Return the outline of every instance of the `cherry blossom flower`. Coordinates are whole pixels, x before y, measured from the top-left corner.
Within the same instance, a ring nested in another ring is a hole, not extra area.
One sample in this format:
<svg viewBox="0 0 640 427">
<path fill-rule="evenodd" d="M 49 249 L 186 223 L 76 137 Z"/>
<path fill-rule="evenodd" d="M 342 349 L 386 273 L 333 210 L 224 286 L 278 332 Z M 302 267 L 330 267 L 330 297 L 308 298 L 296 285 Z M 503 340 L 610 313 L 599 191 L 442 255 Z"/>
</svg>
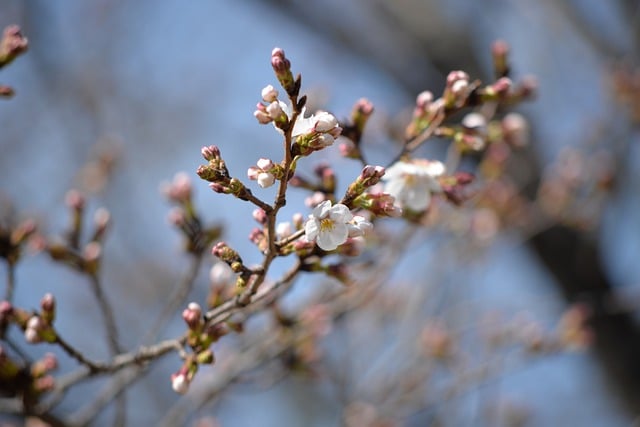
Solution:
<svg viewBox="0 0 640 427">
<path fill-rule="evenodd" d="M 437 178 L 445 173 L 445 165 L 438 161 L 420 160 L 415 160 L 408 162 L 400 161 L 386 169 L 386 173 L 382 179 L 386 182 L 385 187 L 385 192 L 391 195 L 395 198 L 395 203 L 401 207 L 410 209 L 414 211 L 422 211 L 429 207 L 432 193 L 440 192 L 442 188 Z"/>
<path fill-rule="evenodd" d="M 315 241 L 320 248 L 326 251 L 330 251 L 345 243 L 348 237 L 353 236 L 359 236 L 372 227 L 372 224 L 368 222 L 362 217 L 358 216 L 354 217 L 347 206 L 340 204 L 332 205 L 331 201 L 327 200 L 321 203 L 313 210 L 305 224 L 305 236 L 308 241 Z"/>
</svg>

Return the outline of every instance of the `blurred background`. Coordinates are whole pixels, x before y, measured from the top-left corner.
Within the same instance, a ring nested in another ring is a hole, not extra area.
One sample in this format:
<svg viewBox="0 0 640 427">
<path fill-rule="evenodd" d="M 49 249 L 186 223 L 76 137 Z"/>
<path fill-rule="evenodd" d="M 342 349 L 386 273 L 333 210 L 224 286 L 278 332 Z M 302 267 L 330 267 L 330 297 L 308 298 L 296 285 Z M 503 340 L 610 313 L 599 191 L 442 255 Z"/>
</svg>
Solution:
<svg viewBox="0 0 640 427">
<path fill-rule="evenodd" d="M 533 192 L 549 167 L 570 148 L 605 147 L 615 161 L 615 186 L 585 223 L 556 224 L 528 236 L 506 231 L 483 249 L 480 262 L 467 263 L 450 257 L 447 271 L 438 275 L 448 293 L 444 310 L 449 317 L 464 312 L 466 323 L 486 312 L 522 313 L 551 326 L 571 302 L 587 302 L 594 311 L 594 346 L 589 351 L 539 359 L 449 403 L 400 419 L 404 425 L 515 425 L 551 425 L 628 426 L 640 412 L 640 333 L 634 308 L 640 301 L 640 149 L 636 121 L 616 92 L 616 72 L 638 64 L 640 43 L 640 6 L 634 1 L 551 1 L 530 2 L 441 0 L 326 0 L 318 3 L 293 0 L 190 2 L 101 0 L 64 2 L 1 0 L 0 25 L 19 24 L 30 43 L 28 53 L 0 72 L 0 81 L 16 89 L 16 97 L 0 103 L 0 200 L 6 215 L 10 204 L 20 217 L 35 216 L 48 235 L 60 234 L 69 223 L 63 197 L 71 187 L 87 192 L 89 213 L 103 205 L 111 211 L 114 225 L 105 247 L 104 275 L 126 348 L 133 348 L 148 328 L 142 319 L 152 315 L 186 266 L 179 235 L 167 223 L 168 205 L 158 188 L 182 170 L 192 175 L 202 161 L 199 150 L 204 145 L 218 144 L 231 172 L 239 176 L 260 157 L 278 158 L 281 140 L 271 128 L 260 126 L 252 116 L 264 85 L 277 83 L 269 63 L 272 47 L 283 47 L 313 105 L 327 109 L 340 118 L 347 117 L 356 99 L 367 97 L 377 110 L 364 139 L 371 163 L 383 163 L 398 151 L 392 137 L 409 116 L 416 94 L 427 89 L 439 94 L 448 71 L 460 69 L 484 81 L 492 81 L 491 43 L 498 38 L 510 43 L 514 80 L 530 74 L 537 78 L 539 90 L 535 99 L 516 108 L 530 121 L 531 145 L 524 155 L 527 172 L 525 191 Z M 187 420 L 214 415 L 223 426 L 339 425 L 344 413 L 333 388 L 290 377 L 272 387 L 237 387 L 214 405 L 205 406 Z M 98 314 L 83 278 L 51 264 L 44 254 L 27 258 L 17 271 L 16 305 L 35 308 L 44 292 L 53 292 L 59 300 L 59 326 L 70 340 L 97 356 L 106 354 Z M 227 225 L 225 240 L 242 252 L 247 264 L 260 260 L 246 237 L 251 228 L 251 206 L 212 193 L 204 182 L 196 182 L 196 201 L 206 219 Z M 129 425 L 152 425 L 178 397 L 170 391 L 168 376 L 180 365 L 176 356 L 164 361 L 129 392 Z M 339 184 L 344 188 L 360 169 L 331 149 L 317 157 L 336 165 L 345 176 Z M 93 178 L 86 165 L 112 155 L 117 157 L 107 183 Z M 481 417 L 493 406 L 528 416 L 515 419 Z M 65 399 L 60 412 L 73 412 L 91 384 Z M 207 292 L 207 273 L 204 268 L 191 298 L 203 301 Z M 284 216 L 303 210 L 304 193 L 292 197 Z M 183 326 L 177 312 L 166 338 L 182 333 Z M 111 423 L 109 408 L 95 419 L 96 426 Z M 423 255 L 444 252 L 437 245 L 428 243 Z M 415 269 L 425 281 L 433 280 L 432 272 Z M 442 155 L 436 146 L 428 155 Z"/>
</svg>

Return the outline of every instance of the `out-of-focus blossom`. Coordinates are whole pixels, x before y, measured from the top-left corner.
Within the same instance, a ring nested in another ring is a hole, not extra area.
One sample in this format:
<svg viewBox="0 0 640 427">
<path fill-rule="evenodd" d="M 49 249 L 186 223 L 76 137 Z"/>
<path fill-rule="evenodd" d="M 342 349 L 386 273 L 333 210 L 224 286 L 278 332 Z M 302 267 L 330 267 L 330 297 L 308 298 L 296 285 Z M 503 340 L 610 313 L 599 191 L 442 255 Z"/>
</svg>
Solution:
<svg viewBox="0 0 640 427">
<path fill-rule="evenodd" d="M 431 200 L 432 193 L 436 193 L 442 190 L 438 178 L 445 173 L 445 168 L 444 164 L 438 161 L 420 160 L 414 160 L 410 162 L 399 161 L 387 169 L 383 179 L 386 183 L 384 190 L 395 198 L 396 204 L 404 208 L 408 208 L 414 211 L 422 211 L 428 208 Z"/>
</svg>

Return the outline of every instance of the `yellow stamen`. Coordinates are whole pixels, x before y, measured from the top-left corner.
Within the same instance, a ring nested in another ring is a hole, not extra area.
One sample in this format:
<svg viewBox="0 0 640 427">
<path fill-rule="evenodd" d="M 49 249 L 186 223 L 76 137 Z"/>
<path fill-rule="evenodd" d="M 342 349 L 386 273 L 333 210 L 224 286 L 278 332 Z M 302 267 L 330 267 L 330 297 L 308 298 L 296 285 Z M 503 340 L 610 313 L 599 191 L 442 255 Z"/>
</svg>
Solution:
<svg viewBox="0 0 640 427">
<path fill-rule="evenodd" d="M 334 227 L 334 223 L 331 219 L 327 218 L 320 220 L 320 231 L 324 232 L 331 231 L 332 231 Z"/>
</svg>

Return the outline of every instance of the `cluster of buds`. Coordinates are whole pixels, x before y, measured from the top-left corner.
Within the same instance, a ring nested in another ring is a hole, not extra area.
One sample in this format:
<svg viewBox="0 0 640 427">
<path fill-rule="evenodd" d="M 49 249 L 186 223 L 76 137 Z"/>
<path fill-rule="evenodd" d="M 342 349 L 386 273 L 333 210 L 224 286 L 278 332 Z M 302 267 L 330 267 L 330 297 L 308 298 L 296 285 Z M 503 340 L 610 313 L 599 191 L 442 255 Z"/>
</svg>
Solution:
<svg viewBox="0 0 640 427">
<path fill-rule="evenodd" d="M 214 354 L 210 347 L 216 341 L 222 336 L 229 332 L 229 329 L 223 326 L 207 326 L 203 316 L 202 310 L 199 304 L 191 302 L 183 312 L 182 316 L 188 328 L 187 343 L 194 352 L 186 356 L 183 364 L 179 370 L 171 376 L 172 387 L 174 391 L 180 394 L 186 393 L 198 369 L 199 365 L 208 364 L 212 364 L 216 361 Z"/>
<path fill-rule="evenodd" d="M 19 27 L 15 25 L 12 25 L 5 28 L 1 39 L 0 40 L 0 68 L 2 68 L 10 63 L 21 54 L 27 50 L 28 46 L 28 40 L 22 35 Z M 8 86 L 0 85 L 0 98 L 5 97 L 10 97 L 14 95 L 14 90 Z"/>
<path fill-rule="evenodd" d="M 45 242 L 45 249 L 53 260 L 64 262 L 75 269 L 88 274 L 94 274 L 99 270 L 102 253 L 102 244 L 111 220 L 110 212 L 103 208 L 97 209 L 94 214 L 93 221 L 93 230 L 88 242 L 81 246 L 81 238 L 84 226 L 85 197 L 76 190 L 70 190 L 67 194 L 65 200 L 71 211 L 72 216 L 70 228 L 63 243 L 53 242 Z"/>
<path fill-rule="evenodd" d="M 482 151 L 486 146 L 488 134 L 487 121 L 485 116 L 477 112 L 473 112 L 466 115 L 462 120 L 460 128 L 455 130 L 453 137 L 453 141 L 456 146 L 457 151 L 461 153 Z"/>
<path fill-rule="evenodd" d="M 275 183 L 276 179 L 282 179 L 285 170 L 279 165 L 274 164 L 270 159 L 261 158 L 257 161 L 257 165 L 249 168 L 247 173 L 249 180 L 255 180 L 261 188 L 266 188 L 271 186 Z"/>
<path fill-rule="evenodd" d="M 260 124 L 264 124 L 273 123 L 277 129 L 286 130 L 289 125 L 289 118 L 287 112 L 289 106 L 278 100 L 279 93 L 272 85 L 268 85 L 262 89 L 261 95 L 264 102 L 258 103 L 254 112 L 254 115 Z"/>
<path fill-rule="evenodd" d="M 41 308 L 41 312 L 30 317 L 26 324 L 24 332 L 26 341 L 32 343 L 47 342 L 52 343 L 56 341 L 57 339 L 56 333 L 53 327 L 53 322 L 55 318 L 55 310 L 56 308 L 55 299 L 52 294 L 45 294 L 40 303 Z"/>
<path fill-rule="evenodd" d="M 332 114 L 323 111 L 308 118 L 298 118 L 294 127 L 294 131 L 293 136 L 296 136 L 294 144 L 292 146 L 292 155 L 307 156 L 313 152 L 330 146 L 334 143 L 336 138 L 341 134 L 342 129 L 339 125 L 337 120 Z"/>
<path fill-rule="evenodd" d="M 250 197 L 251 193 L 239 179 L 231 177 L 218 147 L 213 146 L 203 147 L 201 151 L 203 158 L 209 162 L 208 164 L 199 166 L 196 172 L 200 178 L 210 183 L 209 185 L 212 190 L 217 193 L 227 194 L 231 194 L 242 200 L 246 200 Z"/>
<path fill-rule="evenodd" d="M 18 262 L 22 252 L 22 248 L 27 244 L 36 231 L 36 225 L 34 221 L 30 219 L 28 219 L 13 227 L 6 227 L 2 224 L 0 224 L 0 257 L 6 260 L 8 264 L 13 265 Z"/>
<path fill-rule="evenodd" d="M 348 206 L 352 206 L 352 202 L 370 188 L 378 184 L 385 174 L 385 168 L 381 166 L 366 165 L 363 169 L 358 177 L 349 186 L 341 202 L 342 203 Z"/>
<path fill-rule="evenodd" d="M 283 133 L 290 130 L 293 141 L 291 149 L 293 155 L 307 156 L 313 152 L 332 145 L 341 133 L 342 129 L 333 115 L 327 112 L 321 111 L 309 117 L 304 117 L 305 111 L 304 105 L 306 98 L 302 97 L 295 107 L 299 114 L 294 114 L 291 107 L 278 99 L 278 92 L 270 85 L 261 90 L 264 103 L 258 103 L 254 115 L 260 124 L 273 123 L 277 130 Z"/>
<path fill-rule="evenodd" d="M 366 192 L 355 198 L 352 204 L 354 207 L 363 209 L 378 217 L 400 217 L 404 211 L 396 204 L 395 197 L 387 193 L 381 192 Z"/>
<path fill-rule="evenodd" d="M 443 102 L 445 108 L 450 110 L 455 109 L 459 109 L 465 105 L 470 94 L 477 84 L 470 84 L 469 76 L 466 72 L 458 70 L 459 71 L 453 71 L 449 73 L 446 79 L 446 83 L 442 98 Z"/>
<path fill-rule="evenodd" d="M 54 378 L 49 372 L 56 370 L 58 366 L 58 362 L 56 356 L 51 353 L 45 354 L 41 359 L 34 362 L 27 368 L 22 366 L 11 358 L 3 346 L 0 344 L 0 380 L 4 386 L 2 391 L 11 395 L 21 394 L 26 399 L 35 399 L 37 396 L 54 388 L 55 382 Z"/>
<path fill-rule="evenodd" d="M 416 98 L 416 104 L 413 111 L 412 120 L 408 126 L 405 133 L 405 137 L 408 141 L 414 138 L 430 127 L 434 123 L 438 123 L 445 117 L 445 106 L 442 98 L 435 100 L 431 91 L 422 91 Z"/>
<path fill-rule="evenodd" d="M 169 201 L 177 205 L 169 212 L 169 221 L 174 225 L 179 228 L 186 239 L 186 249 L 189 253 L 196 254 L 200 254 L 216 239 L 220 236 L 221 230 L 220 226 L 204 227 L 192 201 L 193 192 L 191 179 L 186 173 L 180 172 L 175 175 L 172 183 L 165 183 L 162 187 L 162 191 Z"/>
<path fill-rule="evenodd" d="M 55 379 L 50 373 L 58 368 L 58 364 L 57 357 L 51 353 L 46 353 L 41 359 L 34 362 L 30 367 L 31 391 L 37 395 L 50 391 L 55 387 Z"/>
<path fill-rule="evenodd" d="M 356 102 L 352 110 L 349 122 L 344 127 L 341 134 L 343 136 L 350 140 L 352 144 L 346 143 L 341 144 L 340 148 L 341 154 L 345 157 L 355 159 L 362 159 L 362 153 L 360 149 L 360 145 L 365 126 L 374 110 L 374 106 L 369 100 L 362 98 Z"/>
<path fill-rule="evenodd" d="M 212 254 L 230 266 L 233 272 L 238 273 L 246 271 L 246 269 L 238 252 L 231 248 L 227 243 L 223 242 L 217 242 L 212 249 Z"/>
<path fill-rule="evenodd" d="M 56 342 L 57 336 L 53 326 L 56 314 L 56 304 L 54 296 L 48 293 L 44 295 L 40 302 L 41 309 L 39 313 L 30 312 L 13 306 L 9 301 L 0 301 L 0 329 L 3 333 L 10 324 L 14 324 L 24 331 L 25 340 L 30 343 L 46 342 L 51 343 Z"/>
</svg>

